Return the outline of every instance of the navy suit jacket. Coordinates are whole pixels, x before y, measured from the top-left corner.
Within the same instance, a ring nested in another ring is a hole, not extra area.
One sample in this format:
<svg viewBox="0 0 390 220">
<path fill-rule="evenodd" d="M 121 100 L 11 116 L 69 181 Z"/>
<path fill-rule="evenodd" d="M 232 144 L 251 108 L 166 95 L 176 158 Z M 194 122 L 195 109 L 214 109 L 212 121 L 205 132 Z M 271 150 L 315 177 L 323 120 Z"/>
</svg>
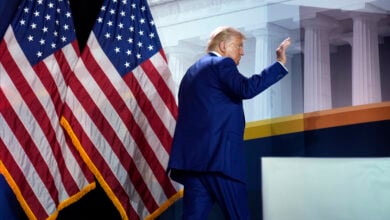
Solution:
<svg viewBox="0 0 390 220">
<path fill-rule="evenodd" d="M 242 100 L 252 98 L 279 80 L 287 74 L 287 70 L 277 61 L 259 73 L 248 78 L 240 74 L 234 61 L 228 57 L 219 57 L 210 53 L 201 58 L 188 69 L 180 84 L 178 98 L 178 106 L 179 110 L 168 167 L 168 171 L 172 171 L 171 174 L 191 171 L 202 172 L 218 172 L 246 183 L 245 165 L 246 167 L 243 148 L 243 137 L 245 122 Z M 172 179 L 181 182 L 177 175 L 171 175 Z"/>
</svg>

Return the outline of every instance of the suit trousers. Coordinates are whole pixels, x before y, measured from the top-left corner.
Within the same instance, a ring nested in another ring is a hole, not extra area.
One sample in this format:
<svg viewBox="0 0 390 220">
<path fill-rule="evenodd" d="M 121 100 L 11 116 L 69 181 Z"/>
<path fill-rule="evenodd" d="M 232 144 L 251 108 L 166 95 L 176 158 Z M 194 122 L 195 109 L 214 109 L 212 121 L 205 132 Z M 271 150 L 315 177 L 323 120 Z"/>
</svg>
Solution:
<svg viewBox="0 0 390 220">
<path fill-rule="evenodd" d="M 238 220 L 250 220 L 250 214 L 248 200 L 248 191 L 245 183 L 231 178 L 219 173 L 215 173 L 209 172 L 205 173 L 197 172 L 191 172 L 180 177 L 184 186 L 183 211 L 183 220 L 207 220 L 210 211 L 215 203 L 218 204 L 225 216 L 225 219 Z"/>
</svg>

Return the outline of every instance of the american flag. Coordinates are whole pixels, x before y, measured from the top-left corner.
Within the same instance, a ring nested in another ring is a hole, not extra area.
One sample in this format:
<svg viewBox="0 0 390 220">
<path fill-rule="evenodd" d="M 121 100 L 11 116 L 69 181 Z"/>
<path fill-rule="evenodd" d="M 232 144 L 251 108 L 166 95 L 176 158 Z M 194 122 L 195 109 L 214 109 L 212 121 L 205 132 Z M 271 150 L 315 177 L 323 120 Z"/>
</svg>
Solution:
<svg viewBox="0 0 390 220">
<path fill-rule="evenodd" d="M 177 107 L 174 95 L 174 85 L 149 7 L 146 0 L 105 0 L 81 57 L 74 71 L 75 77 L 70 80 L 66 100 L 66 106 L 62 124 L 68 130 L 82 155 L 107 194 L 119 211 L 123 219 L 137 219 L 152 218 L 181 195 L 180 186 L 169 179 L 166 171 L 177 114 Z"/>
<path fill-rule="evenodd" d="M 79 57 L 79 52 L 69 6 L 66 0 L 23 0 L 20 5 L 0 44 L 0 125 L 0 169 L 16 195 L 21 205 L 30 219 L 40 219 L 55 218 L 60 210 L 78 199 L 95 186 L 92 172 L 88 168 L 65 133 L 60 124 L 61 111 L 64 103 L 67 88 L 66 81 Z"/>
</svg>

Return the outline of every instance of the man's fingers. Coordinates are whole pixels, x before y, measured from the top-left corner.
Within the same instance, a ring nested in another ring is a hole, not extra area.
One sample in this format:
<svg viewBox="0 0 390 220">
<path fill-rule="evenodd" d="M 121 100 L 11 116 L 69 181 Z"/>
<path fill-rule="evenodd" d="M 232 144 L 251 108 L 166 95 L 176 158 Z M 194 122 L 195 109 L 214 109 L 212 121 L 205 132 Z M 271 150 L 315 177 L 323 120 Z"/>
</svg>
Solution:
<svg viewBox="0 0 390 220">
<path fill-rule="evenodd" d="M 284 40 L 283 41 L 280 46 L 281 46 L 282 49 L 285 49 L 290 46 L 291 42 L 291 40 L 289 36 L 288 38 L 287 38 Z"/>
<path fill-rule="evenodd" d="M 279 61 L 283 63 L 284 65 L 286 62 L 286 56 L 285 52 L 288 47 L 290 46 L 291 42 L 291 41 L 290 37 L 288 37 L 284 40 L 283 40 L 279 46 L 276 51 L 277 59 Z"/>
</svg>

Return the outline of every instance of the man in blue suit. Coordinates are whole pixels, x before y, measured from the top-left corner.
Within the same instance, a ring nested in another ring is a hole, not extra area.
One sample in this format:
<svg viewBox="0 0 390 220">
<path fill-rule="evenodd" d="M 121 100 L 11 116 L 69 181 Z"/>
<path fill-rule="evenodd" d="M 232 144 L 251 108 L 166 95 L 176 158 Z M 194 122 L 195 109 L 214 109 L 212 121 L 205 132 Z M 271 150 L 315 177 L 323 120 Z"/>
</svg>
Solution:
<svg viewBox="0 0 390 220">
<path fill-rule="evenodd" d="M 243 43 L 245 36 L 235 28 L 229 27 L 219 27 L 212 33 L 208 44 L 207 53 L 188 69 L 180 84 L 178 98 L 178 105 L 179 111 L 168 168 L 172 179 L 184 185 L 183 212 L 183 220 L 202 220 L 206 219 L 214 203 L 218 203 L 226 218 L 237 220 L 250 218 L 246 183 L 245 162 L 243 147 L 243 137 L 245 122 L 242 100 L 254 97 L 275 83 L 288 73 L 284 65 L 286 61 L 285 51 L 290 44 L 290 38 L 285 39 L 276 50 L 277 61 L 265 69 L 259 74 L 255 74 L 248 78 L 242 75 L 237 69 L 240 59 L 244 54 Z"/>
</svg>

